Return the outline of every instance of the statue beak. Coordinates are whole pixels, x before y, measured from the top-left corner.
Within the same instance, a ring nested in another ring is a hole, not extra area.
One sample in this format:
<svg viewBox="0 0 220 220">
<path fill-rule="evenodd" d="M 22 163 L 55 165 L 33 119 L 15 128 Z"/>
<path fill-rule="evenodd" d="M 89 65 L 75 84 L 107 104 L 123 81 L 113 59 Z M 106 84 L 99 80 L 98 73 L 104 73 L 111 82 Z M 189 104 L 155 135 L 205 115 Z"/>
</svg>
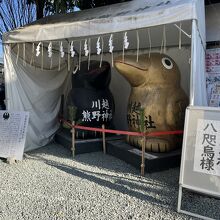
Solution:
<svg viewBox="0 0 220 220">
<path fill-rule="evenodd" d="M 142 68 L 136 61 L 136 56 L 126 56 L 124 60 L 124 61 L 120 58 L 116 58 L 114 65 L 118 72 L 129 82 L 132 87 L 136 87 L 141 85 L 144 83 L 145 83 L 147 68 Z"/>
</svg>

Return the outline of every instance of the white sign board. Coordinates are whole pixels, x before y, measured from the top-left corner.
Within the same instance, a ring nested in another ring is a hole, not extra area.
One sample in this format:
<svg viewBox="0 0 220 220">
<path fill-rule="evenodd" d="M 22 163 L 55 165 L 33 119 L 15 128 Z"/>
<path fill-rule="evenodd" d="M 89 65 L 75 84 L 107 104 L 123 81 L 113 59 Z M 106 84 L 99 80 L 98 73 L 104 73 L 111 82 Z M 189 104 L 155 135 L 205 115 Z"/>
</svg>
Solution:
<svg viewBox="0 0 220 220">
<path fill-rule="evenodd" d="M 29 114 L 28 112 L 18 112 L 4 111 L 0 111 L 0 157 L 5 158 L 7 158 L 12 157 L 18 160 L 22 160 L 25 142 L 26 138 L 27 126 L 28 126 Z"/>
<path fill-rule="evenodd" d="M 220 197 L 220 158 L 220 108 L 210 107 L 198 107 L 192 106 L 187 108 L 186 113 L 184 132 L 183 143 L 182 155 L 181 162 L 180 181 L 180 186 L 199 192 L 201 192 L 213 196 Z"/>
<path fill-rule="evenodd" d="M 206 52 L 206 61 L 207 85 L 207 91 L 209 103 L 209 106 L 215 107 L 219 107 L 220 105 L 220 48 L 215 48 L 211 49 L 207 49 Z"/>
<path fill-rule="evenodd" d="M 194 171 L 195 171 L 208 174 L 220 176 L 220 121 L 207 120 L 203 119 L 198 119 L 197 127 L 196 142 L 195 146 L 194 165 Z"/>
</svg>

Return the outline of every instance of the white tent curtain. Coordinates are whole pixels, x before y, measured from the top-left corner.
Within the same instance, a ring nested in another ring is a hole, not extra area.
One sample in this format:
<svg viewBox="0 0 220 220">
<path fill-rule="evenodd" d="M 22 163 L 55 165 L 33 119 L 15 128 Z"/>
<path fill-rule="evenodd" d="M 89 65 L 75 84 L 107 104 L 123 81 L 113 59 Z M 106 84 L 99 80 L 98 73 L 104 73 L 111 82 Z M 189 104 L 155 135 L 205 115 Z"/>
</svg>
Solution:
<svg viewBox="0 0 220 220">
<path fill-rule="evenodd" d="M 62 64 L 60 72 L 57 66 L 51 70 L 41 69 L 40 67 L 32 66 L 27 63 L 23 65 L 23 59 L 19 58 L 17 64 L 16 62 L 17 56 L 11 49 L 9 45 L 4 46 L 5 70 L 5 78 L 7 102 L 7 110 L 28 111 L 30 115 L 25 151 L 30 150 L 46 145 L 50 141 L 59 127 L 58 119 L 57 117 L 60 109 L 61 95 L 66 94 L 65 90 L 68 89 L 70 75 L 67 70 L 67 65 Z"/>
</svg>

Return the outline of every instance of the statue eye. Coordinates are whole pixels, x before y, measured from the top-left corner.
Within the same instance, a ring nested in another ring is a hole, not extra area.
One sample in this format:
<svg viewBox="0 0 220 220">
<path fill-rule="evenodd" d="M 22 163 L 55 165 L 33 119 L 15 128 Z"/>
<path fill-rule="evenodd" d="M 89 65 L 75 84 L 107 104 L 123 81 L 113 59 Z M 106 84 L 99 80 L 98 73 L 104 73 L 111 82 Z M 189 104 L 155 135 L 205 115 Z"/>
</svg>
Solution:
<svg viewBox="0 0 220 220">
<path fill-rule="evenodd" d="M 173 63 L 169 58 L 165 57 L 163 59 L 162 57 L 162 62 L 163 66 L 167 69 L 172 69 L 173 67 Z"/>
</svg>

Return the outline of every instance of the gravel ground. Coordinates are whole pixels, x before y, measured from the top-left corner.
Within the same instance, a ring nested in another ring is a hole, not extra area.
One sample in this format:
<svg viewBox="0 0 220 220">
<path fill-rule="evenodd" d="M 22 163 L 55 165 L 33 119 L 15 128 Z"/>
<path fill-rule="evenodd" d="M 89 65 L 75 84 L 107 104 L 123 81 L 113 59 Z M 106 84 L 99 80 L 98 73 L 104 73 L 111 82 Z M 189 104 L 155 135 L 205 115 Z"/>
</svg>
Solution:
<svg viewBox="0 0 220 220">
<path fill-rule="evenodd" d="M 0 160 L 0 220 L 34 219 L 39 219 L 43 220 L 52 219 L 87 219 L 85 220 L 100 219 L 118 220 L 123 219 L 157 219 L 155 220 L 164 219 L 170 220 L 175 219 L 194 219 L 187 216 L 176 213 L 178 190 L 179 168 L 151 174 L 148 174 L 143 178 L 139 176 L 139 171 L 127 164 L 115 158 L 108 155 L 103 155 L 101 152 L 79 155 L 72 159 L 70 151 L 54 143 L 32 152 L 29 152 L 23 161 L 13 165 L 9 165 Z M 206 214 L 214 214 L 215 218 L 220 219 L 219 209 L 220 205 L 219 201 L 211 199 L 203 199 L 198 196 L 193 196 L 190 194 L 184 204 L 185 208 L 191 208 L 192 203 L 197 202 L 193 210 L 205 210 Z"/>
</svg>

